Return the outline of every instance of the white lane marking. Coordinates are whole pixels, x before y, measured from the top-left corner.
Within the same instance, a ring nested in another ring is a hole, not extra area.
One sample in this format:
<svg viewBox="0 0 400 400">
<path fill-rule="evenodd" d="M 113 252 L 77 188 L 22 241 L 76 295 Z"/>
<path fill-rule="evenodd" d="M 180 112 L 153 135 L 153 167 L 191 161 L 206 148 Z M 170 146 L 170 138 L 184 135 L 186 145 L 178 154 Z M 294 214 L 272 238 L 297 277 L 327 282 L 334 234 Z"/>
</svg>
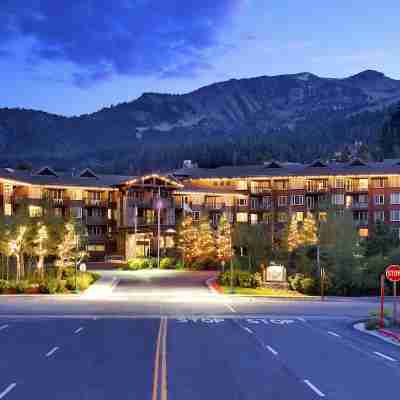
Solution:
<svg viewBox="0 0 400 400">
<path fill-rule="evenodd" d="M 374 350 L 374 354 L 375 354 L 381 357 L 390 361 L 396 362 L 397 360 L 391 357 L 379 352 L 375 351 Z"/>
<path fill-rule="evenodd" d="M 60 348 L 56 346 L 57 347 L 52 348 L 48 353 L 47 352 L 45 356 L 48 357 L 49 357 L 55 353 L 55 352 Z"/>
<path fill-rule="evenodd" d="M 82 327 L 80 327 L 74 331 L 74 334 L 77 334 L 81 332 L 81 330 L 82 332 L 84 328 Z"/>
<path fill-rule="evenodd" d="M 334 332 L 330 331 L 326 332 L 332 336 L 339 337 L 339 338 L 342 337 L 338 334 Z"/>
<path fill-rule="evenodd" d="M 9 325 L 7 324 L 0 326 L 0 331 L 5 329 L 8 328 Z"/>
<path fill-rule="evenodd" d="M 225 302 L 225 305 L 228 309 L 234 313 L 236 313 L 236 311 L 230 304 L 226 304 Z"/>
<path fill-rule="evenodd" d="M 306 322 L 305 318 L 301 317 L 298 317 L 297 320 L 298 320 L 305 323 Z"/>
<path fill-rule="evenodd" d="M 241 326 L 243 327 L 242 328 L 248 332 L 248 333 L 253 334 L 253 332 L 250 328 L 246 327 Z"/>
<path fill-rule="evenodd" d="M 4 398 L 9 392 L 15 388 L 17 384 L 15 383 L 13 383 L 9 385 L 4 391 L 0 393 L 0 399 Z"/>
<path fill-rule="evenodd" d="M 278 352 L 271 347 L 272 346 L 267 345 L 266 347 L 272 354 L 276 356 L 277 354 L 278 356 Z"/>
<path fill-rule="evenodd" d="M 305 379 L 303 382 L 319 396 L 321 397 L 325 397 L 325 394 L 319 390 L 316 386 L 312 384 L 309 380 Z"/>
</svg>

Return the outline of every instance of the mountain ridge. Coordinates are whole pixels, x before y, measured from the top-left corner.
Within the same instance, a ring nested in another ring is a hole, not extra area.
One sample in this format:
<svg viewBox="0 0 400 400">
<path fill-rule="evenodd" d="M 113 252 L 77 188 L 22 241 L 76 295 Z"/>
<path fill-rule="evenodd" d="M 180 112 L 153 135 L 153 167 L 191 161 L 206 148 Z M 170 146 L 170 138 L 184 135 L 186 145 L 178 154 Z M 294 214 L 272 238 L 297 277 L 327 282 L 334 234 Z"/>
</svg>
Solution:
<svg viewBox="0 0 400 400">
<path fill-rule="evenodd" d="M 184 158 L 197 155 L 195 147 L 223 143 L 239 142 L 246 137 L 249 142 L 252 137 L 265 144 L 269 153 L 283 157 L 281 145 L 288 147 L 310 145 L 311 150 L 307 157 L 332 152 L 342 144 L 357 140 L 376 142 L 378 130 L 390 106 L 400 102 L 400 80 L 390 78 L 378 71 L 366 70 L 345 78 L 324 78 L 308 72 L 236 79 L 213 83 L 190 92 L 181 94 L 145 92 L 134 100 L 103 108 L 93 113 L 69 117 L 42 111 L 13 108 L 0 108 L 0 149 L 3 154 L 3 163 L 12 163 L 22 159 L 34 162 L 48 160 L 61 163 L 67 160 L 106 165 L 112 158 L 115 162 L 115 153 L 128 164 L 137 156 L 132 163 L 138 168 L 140 159 L 146 157 L 146 149 L 151 148 L 161 153 L 175 146 L 188 146 L 187 154 L 176 156 L 173 162 L 177 164 Z M 161 159 L 152 154 L 152 161 L 143 160 L 148 167 L 169 167 L 172 162 L 165 162 L 165 154 Z M 274 145 L 281 150 L 275 152 Z"/>
</svg>

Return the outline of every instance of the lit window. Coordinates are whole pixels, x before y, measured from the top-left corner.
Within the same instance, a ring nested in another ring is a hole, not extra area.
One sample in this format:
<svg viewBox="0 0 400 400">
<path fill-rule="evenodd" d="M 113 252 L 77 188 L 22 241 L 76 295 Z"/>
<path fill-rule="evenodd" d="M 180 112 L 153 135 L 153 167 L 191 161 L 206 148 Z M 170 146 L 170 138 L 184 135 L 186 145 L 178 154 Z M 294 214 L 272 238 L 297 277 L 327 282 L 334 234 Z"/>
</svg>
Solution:
<svg viewBox="0 0 400 400">
<path fill-rule="evenodd" d="M 304 213 L 302 212 L 296 212 L 296 219 L 298 222 L 302 222 L 304 219 Z"/>
<path fill-rule="evenodd" d="M 248 189 L 247 185 L 247 181 L 242 180 L 237 182 L 237 190 L 246 190 Z"/>
<path fill-rule="evenodd" d="M 87 246 L 87 250 L 90 252 L 103 252 L 105 251 L 105 247 L 104 244 L 92 244 Z"/>
<path fill-rule="evenodd" d="M 12 214 L 12 205 L 10 203 L 6 203 L 5 205 L 4 203 L 4 215 L 9 216 L 13 215 Z"/>
<path fill-rule="evenodd" d="M 251 224 L 257 224 L 258 222 L 258 215 L 256 214 L 250 214 L 250 220 Z"/>
<path fill-rule="evenodd" d="M 108 219 L 111 220 L 112 218 L 112 209 L 108 209 L 107 211 Z"/>
<path fill-rule="evenodd" d="M 193 211 L 192 214 L 192 219 L 195 221 L 199 221 L 200 219 L 200 212 L 198 211 Z"/>
<path fill-rule="evenodd" d="M 258 208 L 258 199 L 252 198 L 251 201 L 251 208 L 254 209 Z"/>
<path fill-rule="evenodd" d="M 247 198 L 239 198 L 238 201 L 239 206 L 247 206 Z"/>
<path fill-rule="evenodd" d="M 39 206 L 29 205 L 28 212 L 29 210 L 29 216 L 32 217 L 38 217 L 42 216 L 42 207 Z"/>
<path fill-rule="evenodd" d="M 391 204 L 400 204 L 400 192 L 394 192 L 392 193 L 391 194 Z"/>
<path fill-rule="evenodd" d="M 335 181 L 335 187 L 338 188 L 344 188 L 345 186 L 345 182 L 344 178 L 336 178 Z"/>
<path fill-rule="evenodd" d="M 248 221 L 248 214 L 243 212 L 240 212 L 236 214 L 236 221 L 241 223 L 245 222 L 246 224 Z"/>
<path fill-rule="evenodd" d="M 368 228 L 360 228 L 359 231 L 359 236 L 362 237 L 368 237 Z"/>
<path fill-rule="evenodd" d="M 327 218 L 327 213 L 325 212 L 319 212 L 318 219 L 319 217 L 319 221 L 326 222 Z"/>
<path fill-rule="evenodd" d="M 278 212 L 278 222 L 282 223 L 287 222 L 288 218 L 287 213 L 280 212 L 279 214 Z"/>
</svg>

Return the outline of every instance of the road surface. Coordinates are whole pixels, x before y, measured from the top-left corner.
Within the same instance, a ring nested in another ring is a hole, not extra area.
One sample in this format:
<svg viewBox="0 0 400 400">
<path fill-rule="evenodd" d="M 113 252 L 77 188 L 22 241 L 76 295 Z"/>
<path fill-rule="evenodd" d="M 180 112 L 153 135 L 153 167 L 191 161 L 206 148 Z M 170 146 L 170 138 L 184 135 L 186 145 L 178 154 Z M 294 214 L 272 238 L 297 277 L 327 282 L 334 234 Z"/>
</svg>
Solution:
<svg viewBox="0 0 400 400">
<path fill-rule="evenodd" d="M 353 330 L 351 324 L 377 305 L 368 301 L 331 301 L 327 302 L 273 301 L 238 299 L 233 301 L 210 294 L 204 284 L 205 275 L 160 273 L 154 275 L 138 274 L 131 280 L 120 274 L 111 299 L 29 298 L 0 297 L 0 399 L 103 399 L 195 400 L 202 399 L 256 400 L 261 399 L 356 399 L 397 398 L 400 373 L 400 348 Z"/>
</svg>

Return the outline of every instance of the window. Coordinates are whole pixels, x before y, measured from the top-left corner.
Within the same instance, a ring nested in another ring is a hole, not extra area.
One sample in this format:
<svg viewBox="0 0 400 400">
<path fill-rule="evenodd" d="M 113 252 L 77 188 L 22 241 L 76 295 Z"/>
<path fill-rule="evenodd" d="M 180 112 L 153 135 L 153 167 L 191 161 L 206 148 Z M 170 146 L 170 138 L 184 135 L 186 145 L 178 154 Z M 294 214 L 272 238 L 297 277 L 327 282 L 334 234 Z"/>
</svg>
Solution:
<svg viewBox="0 0 400 400">
<path fill-rule="evenodd" d="M 54 214 L 56 217 L 60 217 L 64 216 L 62 214 L 62 208 L 56 208 L 52 209 L 54 210 Z"/>
<path fill-rule="evenodd" d="M 385 217 L 385 214 L 383 210 L 379 211 L 375 211 L 374 214 L 374 222 L 380 221 L 384 221 Z"/>
<path fill-rule="evenodd" d="M 337 177 L 335 180 L 335 188 L 344 188 L 345 186 L 345 179 L 341 177 Z"/>
<path fill-rule="evenodd" d="M 362 190 L 368 190 L 368 179 L 366 178 L 361 178 L 363 179 L 359 179 L 359 189 Z"/>
<path fill-rule="evenodd" d="M 247 181 L 241 180 L 237 182 L 237 190 L 247 190 L 248 188 Z"/>
<path fill-rule="evenodd" d="M 243 207 L 247 206 L 247 198 L 239 198 L 238 201 L 239 206 L 243 206 L 241 207 L 245 206 Z"/>
<path fill-rule="evenodd" d="M 400 204 L 400 192 L 392 192 L 391 195 L 391 204 Z"/>
<path fill-rule="evenodd" d="M 270 208 L 271 208 L 272 201 L 271 200 L 271 196 L 266 196 L 268 197 L 263 197 L 262 202 L 263 208 L 269 209 Z"/>
<path fill-rule="evenodd" d="M 39 206 L 29 205 L 28 212 L 29 210 L 29 216 L 32 217 L 38 217 L 42 216 L 42 207 Z"/>
<path fill-rule="evenodd" d="M 385 186 L 385 178 L 373 178 L 372 181 L 372 186 L 375 188 L 384 188 Z"/>
<path fill-rule="evenodd" d="M 393 228 L 392 230 L 395 237 L 395 238 L 400 239 L 400 228 L 396 227 L 397 228 Z"/>
<path fill-rule="evenodd" d="M 258 199 L 254 198 L 252 198 L 251 201 L 251 208 L 254 209 L 258 208 Z"/>
<path fill-rule="evenodd" d="M 199 221 L 200 219 L 200 211 L 193 211 L 192 213 L 192 217 L 193 221 Z"/>
<path fill-rule="evenodd" d="M 344 205 L 344 194 L 333 194 L 332 197 L 332 204 L 337 205 Z"/>
<path fill-rule="evenodd" d="M 70 209 L 70 213 L 71 217 L 76 218 L 82 218 L 82 211 L 83 211 L 81 207 L 71 207 Z"/>
<path fill-rule="evenodd" d="M 293 195 L 291 198 L 292 205 L 296 205 L 300 206 L 304 205 L 304 196 L 302 195 Z"/>
<path fill-rule="evenodd" d="M 374 204 L 377 205 L 383 205 L 384 203 L 384 196 L 383 194 L 379 194 L 374 196 Z"/>
<path fill-rule="evenodd" d="M 288 188 L 288 181 L 286 180 L 278 180 L 274 182 L 274 188 L 277 190 L 287 190 Z"/>
<path fill-rule="evenodd" d="M 359 231 L 359 236 L 362 237 L 368 237 L 368 228 L 360 228 Z"/>
<path fill-rule="evenodd" d="M 105 251 L 105 247 L 104 244 L 92 244 L 87 246 L 87 250 L 90 252 L 103 252 Z"/>
<path fill-rule="evenodd" d="M 113 219 L 112 210 L 113 209 L 108 209 L 107 212 L 107 217 L 109 220 Z"/>
<path fill-rule="evenodd" d="M 253 213 L 251 214 L 250 215 L 250 223 L 253 224 L 257 224 L 258 222 L 258 215 Z"/>
<path fill-rule="evenodd" d="M 318 220 L 322 222 L 326 222 L 327 220 L 327 212 L 319 212 L 318 216 Z"/>
<path fill-rule="evenodd" d="M 212 216 L 212 224 L 214 225 L 218 225 L 221 215 L 216 213 L 215 212 Z"/>
<path fill-rule="evenodd" d="M 391 221 L 395 222 L 399 222 L 400 220 L 400 210 L 391 210 Z"/>
<path fill-rule="evenodd" d="M 5 203 L 4 206 L 4 215 L 9 216 L 13 215 L 12 214 L 12 205 L 9 203 Z"/>
<path fill-rule="evenodd" d="M 304 213 L 302 212 L 296 212 L 295 217 L 296 215 L 296 220 L 299 222 L 303 222 L 304 218 Z"/>
<path fill-rule="evenodd" d="M 247 223 L 248 221 L 248 214 L 244 212 L 240 212 L 236 214 L 236 221 L 242 223 Z"/>
<path fill-rule="evenodd" d="M 279 213 L 278 214 L 278 218 L 277 218 L 279 223 L 283 223 L 287 222 L 288 218 L 287 213 L 281 212 Z"/>
<path fill-rule="evenodd" d="M 287 206 L 288 198 L 288 196 L 282 195 L 280 196 L 278 196 L 278 207 L 282 207 Z"/>
<path fill-rule="evenodd" d="M 262 219 L 266 224 L 270 224 L 272 220 L 272 215 L 269 213 L 263 213 Z"/>
</svg>

